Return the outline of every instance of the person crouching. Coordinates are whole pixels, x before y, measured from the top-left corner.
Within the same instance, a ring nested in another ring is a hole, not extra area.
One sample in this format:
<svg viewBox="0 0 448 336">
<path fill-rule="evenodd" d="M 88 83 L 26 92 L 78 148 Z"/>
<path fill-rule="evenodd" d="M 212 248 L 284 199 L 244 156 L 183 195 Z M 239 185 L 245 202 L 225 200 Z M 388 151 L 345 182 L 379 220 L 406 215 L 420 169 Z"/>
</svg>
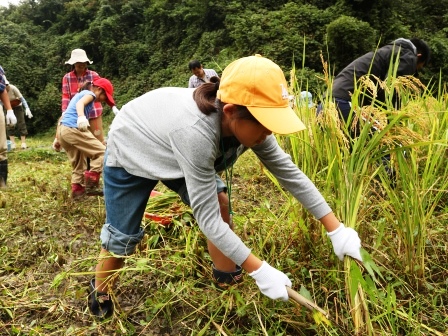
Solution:
<svg viewBox="0 0 448 336">
<path fill-rule="evenodd" d="M 103 167 L 103 161 L 105 150 L 105 143 L 101 116 L 97 117 L 92 117 L 93 106 L 95 102 L 105 102 L 111 107 L 115 106 L 113 95 L 113 87 L 110 81 L 104 78 L 100 78 L 85 84 L 75 96 L 71 100 L 66 110 L 63 114 L 60 120 L 55 141 L 64 148 L 70 161 L 72 166 L 71 189 L 73 198 L 77 198 L 85 194 L 89 195 L 103 195 L 102 189 L 99 185 L 100 177 Z M 84 163 L 87 157 L 90 159 L 90 167 L 84 172 Z"/>
</svg>

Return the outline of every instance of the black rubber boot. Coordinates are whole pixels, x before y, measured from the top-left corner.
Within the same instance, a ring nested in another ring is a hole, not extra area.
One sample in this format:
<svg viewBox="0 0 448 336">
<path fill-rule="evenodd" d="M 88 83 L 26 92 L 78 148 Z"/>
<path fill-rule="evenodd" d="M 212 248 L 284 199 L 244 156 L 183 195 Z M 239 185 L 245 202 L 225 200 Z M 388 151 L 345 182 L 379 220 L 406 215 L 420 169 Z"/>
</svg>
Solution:
<svg viewBox="0 0 448 336">
<path fill-rule="evenodd" d="M 2 160 L 4 161 L 0 161 L 0 187 L 6 187 L 7 182 L 8 170 L 8 161 L 6 160 Z"/>
<path fill-rule="evenodd" d="M 95 279 L 92 279 L 90 282 L 88 294 L 88 304 L 90 312 L 95 316 L 101 319 L 109 318 L 113 313 L 114 306 L 111 298 L 108 293 L 97 292 L 95 288 Z"/>
<path fill-rule="evenodd" d="M 222 289 L 225 289 L 230 286 L 241 282 L 242 280 L 242 268 L 238 265 L 236 266 L 237 270 L 233 272 L 224 272 L 217 269 L 216 269 L 214 265 L 212 265 L 213 271 L 213 277 L 218 287 Z"/>
</svg>

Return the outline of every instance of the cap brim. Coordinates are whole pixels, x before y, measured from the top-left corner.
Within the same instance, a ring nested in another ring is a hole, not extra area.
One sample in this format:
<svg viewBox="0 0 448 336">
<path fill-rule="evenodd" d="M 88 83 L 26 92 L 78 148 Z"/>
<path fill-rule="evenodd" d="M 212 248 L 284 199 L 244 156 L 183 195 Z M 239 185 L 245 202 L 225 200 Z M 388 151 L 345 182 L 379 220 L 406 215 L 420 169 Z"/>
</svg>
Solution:
<svg viewBox="0 0 448 336">
<path fill-rule="evenodd" d="M 112 96 L 111 96 L 107 93 L 104 91 L 106 94 L 107 99 L 106 102 L 110 107 L 112 107 L 116 105 Z"/>
<path fill-rule="evenodd" d="M 288 134 L 298 132 L 307 128 L 305 126 L 296 114 L 293 109 L 288 106 L 283 108 L 277 107 L 273 108 L 257 107 L 253 107 L 247 106 L 248 109 L 255 118 L 266 128 L 274 133 L 281 134 Z"/>
</svg>

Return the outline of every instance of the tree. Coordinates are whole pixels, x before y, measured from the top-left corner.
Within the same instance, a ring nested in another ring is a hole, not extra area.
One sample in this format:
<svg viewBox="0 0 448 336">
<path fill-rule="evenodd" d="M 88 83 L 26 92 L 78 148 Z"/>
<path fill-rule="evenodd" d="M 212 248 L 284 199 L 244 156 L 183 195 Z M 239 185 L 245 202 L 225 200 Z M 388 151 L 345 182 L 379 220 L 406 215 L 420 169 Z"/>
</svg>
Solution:
<svg viewBox="0 0 448 336">
<path fill-rule="evenodd" d="M 375 48 L 377 41 L 376 32 L 369 24 L 352 17 L 346 16 L 342 16 L 331 22 L 327 27 L 327 36 L 330 64 L 333 63 L 333 71 L 338 72 L 353 60 L 369 51 L 371 51 Z"/>
</svg>

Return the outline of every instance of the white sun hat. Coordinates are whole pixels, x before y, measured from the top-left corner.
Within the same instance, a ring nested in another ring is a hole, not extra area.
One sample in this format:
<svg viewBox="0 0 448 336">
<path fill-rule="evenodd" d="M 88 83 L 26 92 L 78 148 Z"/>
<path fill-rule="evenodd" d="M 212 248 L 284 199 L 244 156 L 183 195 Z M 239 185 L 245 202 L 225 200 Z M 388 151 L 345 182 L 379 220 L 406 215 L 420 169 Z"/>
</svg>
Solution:
<svg viewBox="0 0 448 336">
<path fill-rule="evenodd" d="M 94 62 L 90 61 L 86 54 L 86 52 L 82 49 L 76 49 L 72 50 L 70 59 L 64 63 L 72 65 L 78 62 L 84 63 L 87 62 L 91 64 Z"/>
</svg>

